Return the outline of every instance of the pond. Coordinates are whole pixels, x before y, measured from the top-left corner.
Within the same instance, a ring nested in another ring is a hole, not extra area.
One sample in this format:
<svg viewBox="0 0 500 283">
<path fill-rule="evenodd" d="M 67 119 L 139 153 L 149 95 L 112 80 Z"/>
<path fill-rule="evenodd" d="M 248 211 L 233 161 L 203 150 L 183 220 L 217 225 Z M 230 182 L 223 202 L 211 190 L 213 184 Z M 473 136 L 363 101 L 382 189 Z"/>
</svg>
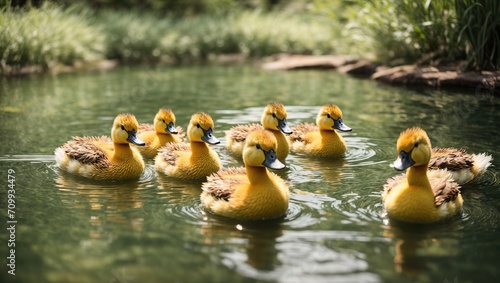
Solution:
<svg viewBox="0 0 500 283">
<path fill-rule="evenodd" d="M 291 72 L 265 71 L 253 66 L 200 65 L 171 67 L 122 67 L 111 71 L 25 77 L 2 78 L 0 108 L 2 141 L 0 145 L 1 195 L 2 216 L 7 217 L 8 174 L 15 176 L 15 277 L 7 273 L 6 266 L 11 249 L 8 245 L 9 233 L 1 233 L 2 282 L 461 282 L 487 282 L 499 277 L 500 256 L 500 169 L 499 143 L 500 99 L 481 89 L 445 90 L 405 88 L 382 85 L 370 80 L 353 78 L 333 71 L 304 70 Z M 313 121 L 321 105 L 334 102 L 342 109 L 345 123 L 354 131 L 342 134 L 348 147 L 345 157 L 337 160 L 315 159 L 291 152 L 286 161 L 287 169 L 277 172 L 290 186 L 291 194 L 289 209 L 283 218 L 271 221 L 249 222 L 229 220 L 205 213 L 199 199 L 201 182 L 176 180 L 157 173 L 151 160 L 147 160 L 147 168 L 138 181 L 106 183 L 89 181 L 63 174 L 55 166 L 53 150 L 74 136 L 91 135 L 109 135 L 113 118 L 120 112 L 134 113 L 140 122 L 151 123 L 158 108 L 172 108 L 177 118 L 177 124 L 185 128 L 192 114 L 201 110 L 209 113 L 215 121 L 214 134 L 223 142 L 211 147 L 219 153 L 224 167 L 242 165 L 241 161 L 226 151 L 224 132 L 234 125 L 259 122 L 264 106 L 271 101 L 279 101 L 287 107 L 289 125 Z M 494 156 L 493 165 L 477 182 L 463 187 L 464 207 L 459 216 L 437 225 L 405 225 L 389 222 L 381 204 L 381 194 L 385 180 L 399 173 L 388 166 L 396 157 L 395 144 L 400 131 L 415 124 L 426 129 L 434 146 L 462 147 L 474 153 L 488 152 Z M 10 226 L 3 220 L 3 231 Z"/>
</svg>

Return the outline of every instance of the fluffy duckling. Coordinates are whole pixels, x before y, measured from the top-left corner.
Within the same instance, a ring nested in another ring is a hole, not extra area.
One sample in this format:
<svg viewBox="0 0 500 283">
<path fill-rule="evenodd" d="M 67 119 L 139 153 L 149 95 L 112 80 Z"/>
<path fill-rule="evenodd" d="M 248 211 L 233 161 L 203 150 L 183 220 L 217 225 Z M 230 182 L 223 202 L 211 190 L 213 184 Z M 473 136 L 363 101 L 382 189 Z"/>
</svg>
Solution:
<svg viewBox="0 0 500 283">
<path fill-rule="evenodd" d="M 289 189 L 283 180 L 277 175 L 267 170 L 267 168 L 282 170 L 286 166 L 278 160 L 276 155 L 277 141 L 273 134 L 263 129 L 258 129 L 248 135 L 246 139 L 243 151 L 243 157 L 245 168 L 232 168 L 212 174 L 202 186 L 203 191 L 200 197 L 203 206 L 212 213 L 233 219 L 250 220 L 272 219 L 283 215 L 287 211 L 289 200 Z"/>
<path fill-rule="evenodd" d="M 343 155 L 346 151 L 346 144 L 343 138 L 335 130 L 346 132 L 353 130 L 344 123 L 342 119 L 342 113 L 339 107 L 334 104 L 327 104 L 322 107 L 319 112 L 316 119 L 316 125 L 309 123 L 301 123 L 292 128 L 293 133 L 290 137 L 290 141 L 292 145 L 292 151 L 301 152 L 311 156 L 324 157 L 335 157 Z"/>
<path fill-rule="evenodd" d="M 73 137 L 73 140 L 67 142 L 55 150 L 55 157 L 58 167 L 67 172 L 88 178 L 100 180 L 116 180 L 136 178 L 141 175 L 145 167 L 145 165 L 141 155 L 136 148 L 129 146 L 129 143 L 144 147 L 145 143 L 137 137 L 138 123 L 134 115 L 128 114 L 120 114 L 115 118 L 111 132 L 111 138 L 103 136 L 101 137 Z"/>
<path fill-rule="evenodd" d="M 287 113 L 283 104 L 275 102 L 271 102 L 266 106 L 261 117 L 261 125 L 255 124 L 243 125 L 239 125 L 231 128 L 226 134 L 227 146 L 226 144 L 227 149 L 237 155 L 241 156 L 247 135 L 254 130 L 263 128 L 272 132 L 277 140 L 277 156 L 279 160 L 284 161 L 288 155 L 290 149 L 288 141 L 284 134 L 291 134 L 292 132 L 287 123 Z"/>
<path fill-rule="evenodd" d="M 382 198 L 385 209 L 390 217 L 401 221 L 419 223 L 430 223 L 439 221 L 454 216 L 460 211 L 463 201 L 458 184 L 452 180 L 449 172 L 442 170 L 428 171 L 428 166 L 431 156 L 431 145 L 430 140 L 426 132 L 422 129 L 417 127 L 413 127 L 402 132 L 397 142 L 397 146 L 398 158 L 391 165 L 398 171 L 408 169 L 406 173 L 390 179 L 384 187 Z"/>
<path fill-rule="evenodd" d="M 485 153 L 477 154 L 473 154 L 467 153 L 465 149 L 449 148 L 433 148 L 432 155 L 429 165 L 429 169 L 434 170 L 446 170 L 451 173 L 453 180 L 462 185 L 472 181 L 485 173 L 487 169 L 491 164 L 492 156 Z"/>
<path fill-rule="evenodd" d="M 139 124 L 139 130 L 138 137 L 145 142 L 145 147 L 138 147 L 139 150 L 144 157 L 151 158 L 155 157 L 159 148 L 170 142 L 176 143 L 184 141 L 185 134 L 180 126 L 175 126 L 176 117 L 171 109 L 159 109 L 154 119 L 154 124 Z"/>
<path fill-rule="evenodd" d="M 220 143 L 218 139 L 214 137 L 213 132 L 214 123 L 212 119 L 208 114 L 200 112 L 192 115 L 187 131 L 188 138 L 190 143 L 168 143 L 159 149 L 155 161 L 155 166 L 157 170 L 163 172 L 165 175 L 185 179 L 199 179 L 204 178 L 221 169 L 221 162 L 218 154 L 207 146 L 208 143 L 212 145 Z"/>
</svg>

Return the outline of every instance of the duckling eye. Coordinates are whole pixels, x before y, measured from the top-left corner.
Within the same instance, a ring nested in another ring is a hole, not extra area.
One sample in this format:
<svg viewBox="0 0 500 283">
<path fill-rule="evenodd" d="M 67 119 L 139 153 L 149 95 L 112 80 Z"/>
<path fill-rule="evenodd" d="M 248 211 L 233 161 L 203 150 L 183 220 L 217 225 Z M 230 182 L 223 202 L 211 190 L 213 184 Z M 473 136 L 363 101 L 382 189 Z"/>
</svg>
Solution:
<svg viewBox="0 0 500 283">
<path fill-rule="evenodd" d="M 124 130 L 125 130 L 125 129 L 124 125 L 121 125 L 121 129 Z"/>
<path fill-rule="evenodd" d="M 274 113 L 272 114 L 273 118 L 276 118 L 276 114 Z"/>
<path fill-rule="evenodd" d="M 201 127 L 199 123 L 196 125 L 198 129 L 199 128 Z"/>
<path fill-rule="evenodd" d="M 166 124 L 165 120 L 163 119 L 162 118 L 162 122 Z"/>
<path fill-rule="evenodd" d="M 258 149 L 262 149 L 261 148 L 260 144 L 256 144 L 256 148 Z"/>
<path fill-rule="evenodd" d="M 326 118 L 331 118 L 331 115 L 329 114 L 325 115 L 328 117 Z"/>
<path fill-rule="evenodd" d="M 414 144 L 414 148 L 417 148 L 419 144 L 420 143 L 416 142 Z"/>
</svg>

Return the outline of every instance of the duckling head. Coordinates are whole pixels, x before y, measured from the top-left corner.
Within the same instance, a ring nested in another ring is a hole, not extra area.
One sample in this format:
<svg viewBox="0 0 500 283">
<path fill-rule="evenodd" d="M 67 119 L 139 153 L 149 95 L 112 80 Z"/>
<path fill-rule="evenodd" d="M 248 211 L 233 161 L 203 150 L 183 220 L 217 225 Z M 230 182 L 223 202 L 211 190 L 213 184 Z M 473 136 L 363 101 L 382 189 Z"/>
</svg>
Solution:
<svg viewBox="0 0 500 283">
<path fill-rule="evenodd" d="M 282 103 L 273 102 L 268 104 L 265 108 L 261 118 L 261 122 L 264 127 L 268 129 L 278 130 L 286 134 L 291 134 L 292 131 L 287 124 L 287 113 L 285 108 Z"/>
<path fill-rule="evenodd" d="M 243 152 L 243 158 L 244 162 L 247 166 L 260 167 L 265 167 L 278 170 L 285 168 L 285 165 L 277 159 L 276 153 L 277 145 L 277 141 L 273 134 L 266 130 L 255 130 L 247 136 Z"/>
<path fill-rule="evenodd" d="M 398 158 L 390 165 L 394 168 L 399 171 L 404 170 L 412 166 L 427 166 L 430 160 L 431 154 L 431 148 L 432 148 L 430 140 L 426 132 L 422 129 L 418 127 L 413 127 L 407 129 L 401 133 L 397 141 L 397 146 Z"/>
<path fill-rule="evenodd" d="M 213 131 L 214 123 L 211 117 L 206 113 L 200 112 L 192 115 L 187 131 L 190 141 L 195 142 L 205 142 L 209 144 L 217 144 L 221 142 L 213 135 Z"/>
<path fill-rule="evenodd" d="M 316 122 L 319 128 L 323 130 L 332 130 L 336 129 L 345 132 L 352 131 L 352 129 L 346 125 L 344 123 L 342 119 L 342 112 L 338 106 L 334 104 L 327 104 L 322 107 L 317 116 Z"/>
<path fill-rule="evenodd" d="M 131 114 L 120 114 L 115 118 L 111 132 L 111 136 L 114 143 L 121 144 L 131 143 L 140 146 L 144 146 L 145 142 L 138 138 L 137 135 L 138 123 L 135 116 Z"/>
<path fill-rule="evenodd" d="M 170 109 L 159 109 L 159 110 L 155 117 L 154 122 L 155 131 L 158 133 L 177 134 L 178 132 L 175 126 L 175 123 L 176 119 L 174 114 L 172 110 Z"/>
</svg>

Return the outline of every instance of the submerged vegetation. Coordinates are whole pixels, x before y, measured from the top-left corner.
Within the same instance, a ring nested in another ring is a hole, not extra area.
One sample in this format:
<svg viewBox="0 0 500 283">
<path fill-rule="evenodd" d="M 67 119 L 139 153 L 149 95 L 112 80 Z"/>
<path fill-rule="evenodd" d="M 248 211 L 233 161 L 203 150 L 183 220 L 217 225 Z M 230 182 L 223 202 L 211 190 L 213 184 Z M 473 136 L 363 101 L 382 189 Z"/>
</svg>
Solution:
<svg viewBox="0 0 500 283">
<path fill-rule="evenodd" d="M 372 58 L 388 65 L 412 63 L 439 65 L 449 62 L 467 60 L 469 69 L 499 70 L 500 66 L 500 3 L 495 0 L 430 0 L 422 1 L 400 0 L 316 0 L 311 2 L 303 0 L 285 1 L 218 0 L 214 1 L 160 1 L 154 0 L 142 1 L 130 0 L 124 1 L 134 8 L 127 10 L 110 9 L 119 2 L 86 0 L 84 6 L 61 0 L 56 4 L 42 0 L 38 1 L 13 1 L 3 7 L 0 20 L 0 62 L 2 70 L 14 70 L 33 65 L 48 68 L 58 64 L 72 65 L 78 62 L 88 62 L 105 59 L 114 59 L 124 62 L 155 63 L 205 60 L 213 55 L 236 54 L 245 58 L 257 58 L 278 53 L 317 54 L 347 54 L 365 56 L 372 54 Z"/>
</svg>

